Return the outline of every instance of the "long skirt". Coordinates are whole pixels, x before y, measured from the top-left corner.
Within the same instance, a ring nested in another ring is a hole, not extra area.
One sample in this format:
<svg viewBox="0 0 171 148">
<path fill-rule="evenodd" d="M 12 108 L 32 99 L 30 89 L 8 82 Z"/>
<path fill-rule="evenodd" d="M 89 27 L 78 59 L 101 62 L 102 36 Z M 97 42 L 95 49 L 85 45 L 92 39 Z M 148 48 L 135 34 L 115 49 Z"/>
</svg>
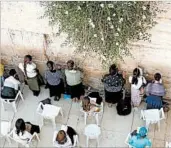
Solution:
<svg viewBox="0 0 171 148">
<path fill-rule="evenodd" d="M 81 96 L 85 94 L 85 91 L 83 86 L 81 82 L 80 84 L 72 86 L 67 85 L 68 93 L 69 94 L 71 95 L 71 98 L 76 98 L 80 99 Z"/>
<path fill-rule="evenodd" d="M 105 101 L 108 103 L 110 103 L 114 104 L 119 102 L 119 100 L 121 100 L 123 96 L 122 90 L 118 92 L 108 92 L 106 89 L 105 92 Z"/>
<path fill-rule="evenodd" d="M 40 92 L 40 88 L 38 80 L 38 77 L 36 76 L 32 78 L 29 78 L 27 79 L 27 83 L 30 89 L 31 90 L 32 90 L 34 95 L 37 96 L 38 96 Z"/>
<path fill-rule="evenodd" d="M 78 134 L 76 132 L 72 127 L 68 126 L 68 128 L 67 133 L 71 140 L 72 144 L 74 144 L 74 140 L 73 136 Z"/>
<path fill-rule="evenodd" d="M 138 89 L 131 88 L 131 99 L 133 106 L 139 106 L 141 102 L 140 90 Z"/>
<path fill-rule="evenodd" d="M 64 86 L 62 82 L 59 83 L 61 84 L 56 85 L 52 85 L 48 84 L 48 85 L 50 92 L 50 97 L 56 96 L 60 98 L 61 98 L 61 94 L 63 93 Z"/>
</svg>

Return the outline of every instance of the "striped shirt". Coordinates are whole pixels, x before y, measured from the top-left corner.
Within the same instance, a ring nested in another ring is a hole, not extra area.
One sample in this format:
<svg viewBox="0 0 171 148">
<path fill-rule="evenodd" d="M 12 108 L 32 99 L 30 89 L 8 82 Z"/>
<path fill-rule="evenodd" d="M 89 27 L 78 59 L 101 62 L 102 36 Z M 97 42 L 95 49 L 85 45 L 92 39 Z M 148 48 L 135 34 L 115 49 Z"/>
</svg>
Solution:
<svg viewBox="0 0 171 148">
<path fill-rule="evenodd" d="M 59 85 L 61 81 L 62 77 L 62 75 L 60 71 L 52 72 L 48 70 L 48 71 L 45 72 L 45 79 L 47 80 L 48 84 L 55 86 L 55 85 Z"/>
</svg>

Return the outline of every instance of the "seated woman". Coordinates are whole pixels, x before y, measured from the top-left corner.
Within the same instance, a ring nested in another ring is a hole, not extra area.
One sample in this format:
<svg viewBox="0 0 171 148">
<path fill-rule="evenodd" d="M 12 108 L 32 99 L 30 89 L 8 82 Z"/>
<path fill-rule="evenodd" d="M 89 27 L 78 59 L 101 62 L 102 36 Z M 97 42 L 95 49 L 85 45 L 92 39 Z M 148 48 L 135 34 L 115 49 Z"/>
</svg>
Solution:
<svg viewBox="0 0 171 148">
<path fill-rule="evenodd" d="M 15 78 L 17 74 L 15 70 L 16 69 L 11 69 L 9 73 L 10 76 L 9 77 L 5 79 L 3 89 L 2 88 L 1 95 L 2 99 L 15 99 L 16 96 L 18 92 L 19 88 L 20 82 Z"/>
<path fill-rule="evenodd" d="M 161 74 L 160 73 L 156 73 L 154 76 L 154 81 L 151 82 L 153 83 L 149 83 L 146 88 L 146 95 L 148 96 L 152 95 L 162 97 L 164 96 L 166 92 L 161 80 Z"/>
<path fill-rule="evenodd" d="M 63 125 L 60 131 L 56 131 L 54 134 L 54 136 L 53 143 L 55 147 L 69 147 L 73 145 L 74 145 L 74 136 L 78 134 L 76 132 L 72 127 Z"/>
<path fill-rule="evenodd" d="M 146 128 L 144 127 L 140 127 L 139 129 L 134 131 L 134 132 L 131 133 L 131 136 L 128 142 L 129 142 L 130 145 L 136 148 L 140 148 L 151 147 L 152 143 L 151 145 L 151 142 L 147 136 L 147 132 L 148 132 Z"/>
<path fill-rule="evenodd" d="M 92 103 L 91 102 L 89 97 L 87 95 L 86 98 L 85 96 L 83 100 L 82 98 L 82 106 L 84 111 L 89 113 L 90 116 L 92 114 L 90 113 L 99 112 L 100 111 L 100 107 L 101 107 L 99 103 L 98 105 L 95 101 L 94 103 L 94 99 Z"/>
<path fill-rule="evenodd" d="M 26 122 L 22 119 L 20 118 L 16 121 L 15 126 L 16 130 L 15 132 L 16 136 L 22 140 L 27 142 L 28 141 L 29 141 L 34 133 L 34 132 L 39 133 L 40 133 L 40 129 L 38 125 L 34 125 L 29 122 Z"/>
</svg>

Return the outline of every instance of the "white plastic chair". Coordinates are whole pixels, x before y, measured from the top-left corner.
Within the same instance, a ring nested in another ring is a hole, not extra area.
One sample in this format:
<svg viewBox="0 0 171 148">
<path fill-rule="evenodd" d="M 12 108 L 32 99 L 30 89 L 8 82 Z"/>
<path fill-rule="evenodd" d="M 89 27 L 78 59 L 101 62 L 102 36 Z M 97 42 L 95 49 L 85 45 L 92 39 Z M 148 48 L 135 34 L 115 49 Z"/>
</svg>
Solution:
<svg viewBox="0 0 171 148">
<path fill-rule="evenodd" d="M 100 127 L 95 124 L 90 124 L 86 126 L 85 129 L 84 133 L 87 138 L 86 143 L 86 147 L 90 146 L 89 145 L 89 139 L 96 139 L 97 141 L 97 148 L 99 145 L 99 137 L 101 133 L 101 131 Z"/>
<path fill-rule="evenodd" d="M 171 142 L 166 142 L 165 148 L 171 148 Z"/>
<path fill-rule="evenodd" d="M 94 116 L 96 121 L 96 124 L 99 125 L 99 115 L 102 115 L 104 110 L 104 106 L 103 101 L 100 106 L 100 111 L 98 112 L 90 112 L 92 113 L 84 111 L 82 107 L 82 105 L 80 110 L 84 115 L 84 120 L 86 126 L 87 121 L 87 117 L 88 117 L 90 113 L 92 117 L 93 116 Z"/>
<path fill-rule="evenodd" d="M 19 90 L 15 98 L 16 99 L 12 99 L 8 98 L 10 99 L 2 98 L 1 99 L 2 103 L 2 107 L 5 111 L 4 104 L 4 103 L 12 105 L 12 106 L 14 110 L 14 112 L 17 112 L 16 103 L 19 98 L 21 98 L 21 99 L 24 103 L 24 99 L 22 94 L 20 90 Z M 13 102 L 10 102 L 11 101 Z"/>
<path fill-rule="evenodd" d="M 58 146 L 55 144 L 56 138 L 56 134 L 57 136 L 58 131 L 55 131 L 53 137 L 53 146 L 56 147 L 75 147 L 79 145 L 78 135 L 74 135 L 73 137 L 74 141 L 74 144 L 70 146 L 66 146 L 65 144 L 63 145 Z M 61 128 L 61 130 L 65 130 L 63 131 L 67 132 L 67 126 L 66 125 L 62 125 Z"/>
<path fill-rule="evenodd" d="M 10 141 L 8 137 L 8 135 L 10 132 L 11 126 L 11 122 L 10 121 L 2 120 L 1 121 L 1 133 L 0 137 L 5 137 L 5 138 L 10 144 Z"/>
<path fill-rule="evenodd" d="M 39 103 L 37 110 L 37 113 L 42 117 L 42 121 L 44 119 L 50 119 L 52 122 L 54 129 L 56 129 L 56 124 L 55 120 L 59 113 L 63 116 L 62 108 L 60 107 L 55 106 L 53 105 L 47 104 L 43 105 L 42 103 Z M 43 109 L 41 108 L 42 106 L 43 108 Z"/>
<path fill-rule="evenodd" d="M 163 109 L 164 108 L 159 109 L 161 110 L 155 109 L 141 110 L 141 118 L 146 121 L 146 128 L 148 129 L 150 124 L 153 124 L 156 123 L 154 124 L 158 123 L 158 130 L 160 130 L 160 120 L 161 120 L 165 119 L 165 115 Z"/>
<path fill-rule="evenodd" d="M 40 143 L 40 140 L 38 135 L 35 131 L 33 135 L 29 134 L 31 135 L 29 141 L 25 140 L 23 140 L 15 133 L 16 129 L 17 128 L 13 128 L 13 129 L 8 135 L 9 138 L 16 142 L 19 147 L 19 143 L 20 144 L 25 147 L 31 147 L 32 142 L 35 136 L 36 138 Z"/>
</svg>

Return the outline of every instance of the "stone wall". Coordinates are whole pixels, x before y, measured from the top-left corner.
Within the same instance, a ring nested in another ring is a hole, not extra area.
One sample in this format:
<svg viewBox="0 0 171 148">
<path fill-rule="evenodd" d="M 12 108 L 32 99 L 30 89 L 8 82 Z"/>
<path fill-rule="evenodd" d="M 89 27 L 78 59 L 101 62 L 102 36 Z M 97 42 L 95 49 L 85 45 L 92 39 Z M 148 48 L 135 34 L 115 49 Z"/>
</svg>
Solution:
<svg viewBox="0 0 171 148">
<path fill-rule="evenodd" d="M 43 13 L 43 9 L 40 7 L 38 2 L 2 2 L 1 5 L 1 45 L 1 56 L 6 62 L 6 64 L 11 64 L 18 65 L 18 63 L 23 61 L 24 54 L 29 54 L 33 55 L 33 59 L 37 64 L 42 74 L 46 68 L 47 56 L 50 60 L 54 60 L 58 63 L 64 63 L 68 60 L 71 59 L 75 60 L 77 64 L 84 68 L 85 74 L 85 83 L 97 88 L 102 88 L 101 79 L 102 76 L 105 72 L 102 67 L 98 58 L 94 53 L 79 53 L 75 54 L 75 47 L 67 44 L 66 34 L 58 34 L 58 28 L 51 28 L 48 24 L 48 19 L 40 19 L 40 17 Z M 152 35 L 150 44 L 149 42 L 140 41 L 136 43 L 132 43 L 133 50 L 131 50 L 133 57 L 125 57 L 124 62 L 120 62 L 119 64 L 122 69 L 127 71 L 127 75 L 129 76 L 134 68 L 139 65 L 143 67 L 145 71 L 147 77 L 151 77 L 156 72 L 161 72 L 163 76 L 163 80 L 165 85 L 167 89 L 167 96 L 171 95 L 171 75 L 171 8 L 171 2 L 161 2 L 160 7 L 168 11 L 159 15 L 157 19 L 158 24 L 150 31 Z M 46 34 L 47 37 L 45 41 L 44 36 Z M 46 42 L 48 42 L 48 46 L 46 48 Z"/>
</svg>

